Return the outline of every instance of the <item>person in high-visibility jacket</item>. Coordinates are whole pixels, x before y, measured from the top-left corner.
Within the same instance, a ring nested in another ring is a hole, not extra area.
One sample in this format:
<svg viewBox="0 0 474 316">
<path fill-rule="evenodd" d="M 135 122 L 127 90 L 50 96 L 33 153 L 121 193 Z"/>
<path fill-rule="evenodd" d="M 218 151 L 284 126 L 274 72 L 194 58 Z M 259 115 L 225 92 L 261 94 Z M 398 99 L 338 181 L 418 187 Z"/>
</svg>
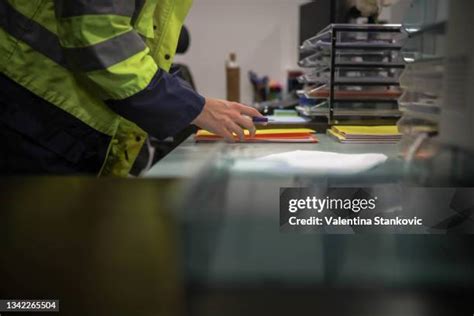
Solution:
<svg viewBox="0 0 474 316">
<path fill-rule="evenodd" d="M 238 103 L 202 97 L 177 76 L 169 73 L 183 22 L 193 0 L 0 0 L 0 132 L 3 144 L 0 153 L 0 174 L 44 173 L 53 174 L 88 174 L 127 176 L 148 135 L 161 139 L 175 135 L 191 123 L 232 140 L 234 133 L 243 138 L 243 128 L 255 131 L 251 117 L 260 115 L 256 110 Z"/>
</svg>

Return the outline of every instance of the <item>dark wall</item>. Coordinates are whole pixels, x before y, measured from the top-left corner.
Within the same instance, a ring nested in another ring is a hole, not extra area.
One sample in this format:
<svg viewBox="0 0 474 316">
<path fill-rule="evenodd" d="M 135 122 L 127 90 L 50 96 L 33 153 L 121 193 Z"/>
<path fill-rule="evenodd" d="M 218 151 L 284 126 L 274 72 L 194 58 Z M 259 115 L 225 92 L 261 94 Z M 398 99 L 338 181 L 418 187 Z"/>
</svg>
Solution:
<svg viewBox="0 0 474 316">
<path fill-rule="evenodd" d="M 334 18 L 333 7 L 334 5 L 333 0 L 317 0 L 300 6 L 300 45 L 305 40 L 313 36 L 329 24 L 331 23 Z"/>
<path fill-rule="evenodd" d="M 315 0 L 300 6 L 300 35 L 299 42 L 301 44 L 307 39 L 315 35 L 329 24 L 334 23 L 344 23 L 344 0 Z"/>
</svg>

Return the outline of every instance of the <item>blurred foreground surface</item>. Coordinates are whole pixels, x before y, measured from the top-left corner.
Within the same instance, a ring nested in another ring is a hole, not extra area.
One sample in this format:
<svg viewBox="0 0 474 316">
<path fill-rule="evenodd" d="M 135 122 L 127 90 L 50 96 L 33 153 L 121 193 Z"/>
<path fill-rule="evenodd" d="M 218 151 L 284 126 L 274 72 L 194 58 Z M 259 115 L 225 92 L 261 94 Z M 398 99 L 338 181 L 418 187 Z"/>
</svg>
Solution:
<svg viewBox="0 0 474 316">
<path fill-rule="evenodd" d="M 0 299 L 60 299 L 60 315 L 290 315 L 302 313 L 336 315 L 468 315 L 473 314 L 474 265 L 473 238 L 469 236 L 351 235 L 283 234 L 279 232 L 278 211 L 271 196 L 253 196 L 251 192 L 260 192 L 243 178 L 215 183 L 209 175 L 207 186 L 194 186 L 188 182 L 162 179 L 155 180 L 67 178 L 4 178 L 0 180 Z M 270 181 L 258 183 L 268 189 L 282 184 Z M 261 199 L 270 199 L 272 203 L 257 203 Z M 238 202 L 232 192 L 240 191 Z"/>
</svg>

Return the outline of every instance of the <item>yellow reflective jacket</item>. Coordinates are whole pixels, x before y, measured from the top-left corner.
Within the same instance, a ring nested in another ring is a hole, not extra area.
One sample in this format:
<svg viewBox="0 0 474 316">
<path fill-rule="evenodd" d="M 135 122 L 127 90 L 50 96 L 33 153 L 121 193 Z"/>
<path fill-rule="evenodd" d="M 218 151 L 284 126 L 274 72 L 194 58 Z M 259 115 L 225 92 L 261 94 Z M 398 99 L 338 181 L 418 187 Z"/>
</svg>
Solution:
<svg viewBox="0 0 474 316">
<path fill-rule="evenodd" d="M 103 100 L 122 100 L 136 94 L 146 88 L 158 69 L 169 71 L 177 45 L 181 27 L 193 0 L 7 0 L 0 0 L 0 71 L 9 78 L 41 98 L 59 108 L 96 131 L 106 136 L 107 148 L 104 160 L 100 168 L 99 175 L 127 176 L 146 138 L 147 134 L 134 123 L 125 119 L 109 109 Z M 76 147 L 74 158 L 80 159 L 82 154 Z"/>
</svg>

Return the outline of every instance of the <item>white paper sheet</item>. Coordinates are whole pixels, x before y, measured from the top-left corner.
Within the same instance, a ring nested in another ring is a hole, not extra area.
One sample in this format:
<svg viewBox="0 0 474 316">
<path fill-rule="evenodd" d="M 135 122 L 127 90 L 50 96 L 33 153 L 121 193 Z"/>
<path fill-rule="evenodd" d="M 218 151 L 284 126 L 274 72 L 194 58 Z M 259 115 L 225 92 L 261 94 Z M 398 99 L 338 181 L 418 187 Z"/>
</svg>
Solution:
<svg viewBox="0 0 474 316">
<path fill-rule="evenodd" d="M 251 161 L 238 161 L 233 168 L 243 171 L 283 172 L 289 172 L 293 171 L 302 172 L 343 175 L 364 172 L 384 163 L 389 158 L 383 154 L 343 154 L 330 152 L 312 151 L 306 151 L 298 150 L 265 156 Z"/>
</svg>

